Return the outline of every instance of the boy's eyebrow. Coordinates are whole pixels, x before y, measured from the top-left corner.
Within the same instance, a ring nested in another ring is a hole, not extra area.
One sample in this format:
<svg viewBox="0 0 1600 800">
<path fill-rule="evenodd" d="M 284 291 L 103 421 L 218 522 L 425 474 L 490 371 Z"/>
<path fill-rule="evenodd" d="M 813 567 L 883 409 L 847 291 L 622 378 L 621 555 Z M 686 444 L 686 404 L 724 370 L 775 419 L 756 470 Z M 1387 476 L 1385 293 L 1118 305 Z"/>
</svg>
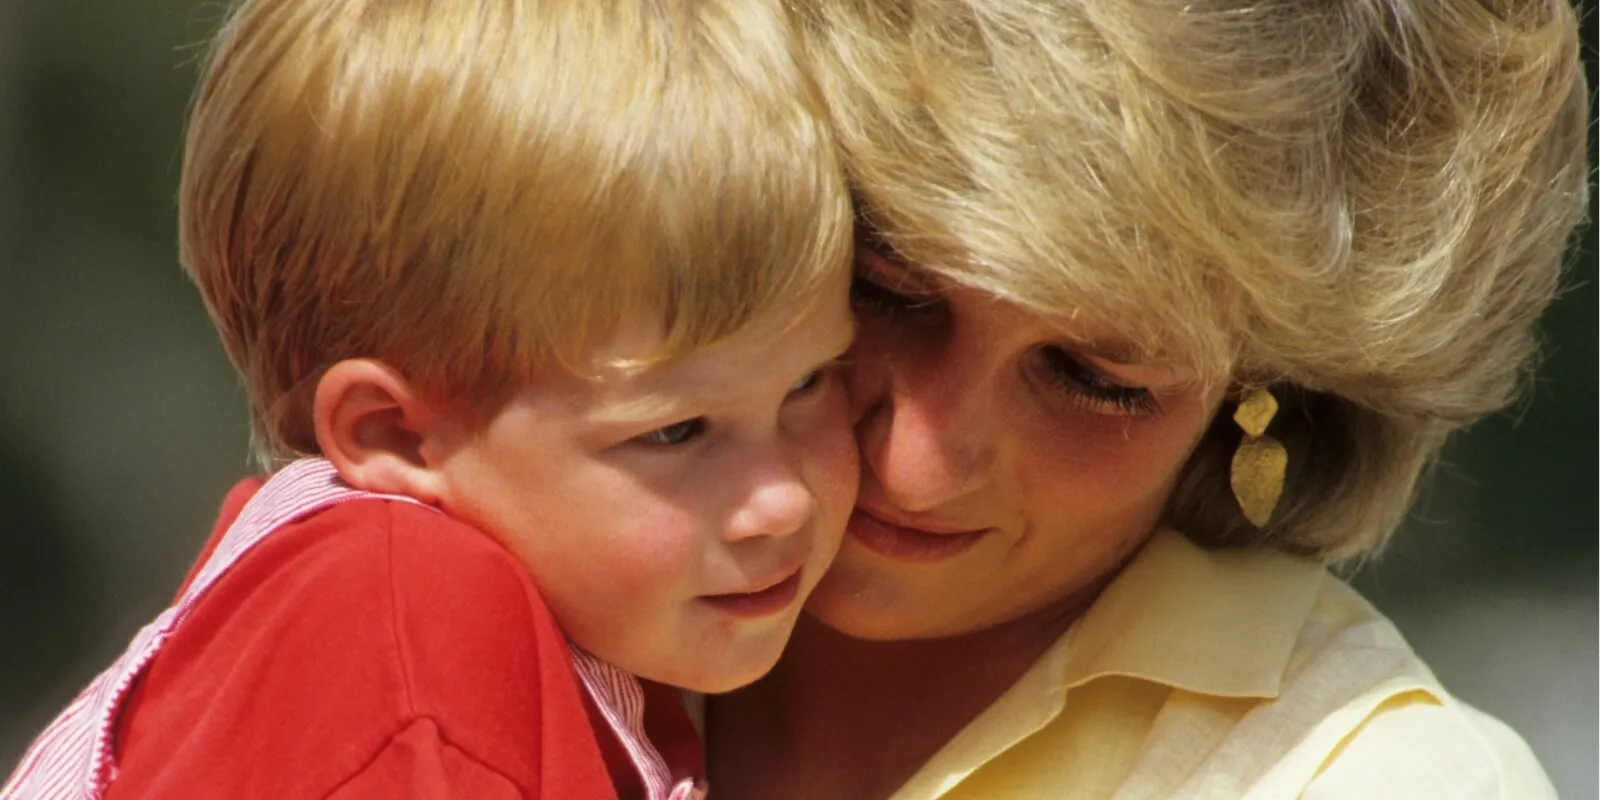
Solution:
<svg viewBox="0 0 1600 800">
<path fill-rule="evenodd" d="M 591 423 L 608 426 L 633 425 L 668 420 L 687 414 L 686 409 L 706 399 L 693 389 L 645 391 L 629 398 L 605 402 L 586 417 Z M 855 339 L 856 323 L 852 317 L 849 325 L 842 330 L 834 343 L 813 366 L 820 369 L 839 360 L 850 348 Z"/>
<path fill-rule="evenodd" d="M 605 403 L 602 407 L 594 410 L 589 416 L 589 421 L 603 425 L 628 425 L 668 419 L 678 416 L 686 405 L 681 398 L 673 397 L 665 392 L 653 391 L 623 400 Z"/>
</svg>

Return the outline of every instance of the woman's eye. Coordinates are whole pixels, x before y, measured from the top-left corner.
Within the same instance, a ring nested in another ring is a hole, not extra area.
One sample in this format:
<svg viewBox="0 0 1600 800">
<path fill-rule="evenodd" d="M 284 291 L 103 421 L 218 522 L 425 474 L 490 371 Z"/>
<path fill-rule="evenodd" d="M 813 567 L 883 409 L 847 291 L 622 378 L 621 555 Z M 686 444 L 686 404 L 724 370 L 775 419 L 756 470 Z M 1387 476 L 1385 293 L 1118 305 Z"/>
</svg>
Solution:
<svg viewBox="0 0 1600 800">
<path fill-rule="evenodd" d="M 911 305 L 910 299 L 897 293 L 893 292 L 871 280 L 860 275 L 856 275 L 852 279 L 850 290 L 850 299 L 853 306 L 858 309 L 870 313 L 895 314 Z"/>
<path fill-rule="evenodd" d="M 870 278 L 858 274 L 852 278 L 850 293 L 851 305 L 859 312 L 893 318 L 901 316 L 928 312 L 936 307 L 936 301 L 915 298 L 888 288 Z"/>
<path fill-rule="evenodd" d="M 856 266 L 850 289 L 850 297 L 853 308 L 863 314 L 880 316 L 893 320 L 904 317 L 914 317 L 920 321 L 942 309 L 943 305 L 938 295 L 922 287 L 918 287 L 909 267 L 897 256 L 883 252 L 886 245 L 868 239 L 858 239 L 855 252 Z"/>
<path fill-rule="evenodd" d="M 1149 416 L 1159 413 L 1160 408 L 1151 391 L 1144 387 L 1127 385 L 1111 380 L 1087 365 L 1078 357 L 1059 347 L 1043 347 L 1039 352 L 1046 378 L 1053 386 L 1094 410 L 1126 416 Z"/>
<path fill-rule="evenodd" d="M 683 444 L 701 435 L 707 429 L 707 424 L 704 418 L 698 417 L 659 428 L 637 437 L 638 441 L 646 444 L 668 446 Z"/>
</svg>

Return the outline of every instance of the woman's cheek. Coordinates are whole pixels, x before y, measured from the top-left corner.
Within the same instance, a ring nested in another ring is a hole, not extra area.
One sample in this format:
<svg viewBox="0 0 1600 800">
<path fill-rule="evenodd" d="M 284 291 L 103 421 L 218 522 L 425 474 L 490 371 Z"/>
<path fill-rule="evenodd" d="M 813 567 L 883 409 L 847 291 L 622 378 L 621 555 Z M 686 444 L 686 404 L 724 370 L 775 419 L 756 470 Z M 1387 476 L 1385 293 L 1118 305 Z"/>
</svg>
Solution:
<svg viewBox="0 0 1600 800">
<path fill-rule="evenodd" d="M 1020 470 L 1036 496 L 1055 497 L 1081 509 L 1138 504 L 1167 489 L 1202 430 L 1198 413 L 1187 404 L 1175 404 L 1179 407 L 1155 416 L 1119 416 L 1080 409 L 1061 416 L 1024 434 L 1020 451 L 1024 463 Z"/>
<path fill-rule="evenodd" d="M 859 448 L 851 423 L 849 401 L 841 385 L 830 387 L 831 395 L 821 409 L 814 427 L 804 439 L 808 462 L 807 474 L 825 521 L 841 528 L 853 508 L 859 487 Z"/>
</svg>

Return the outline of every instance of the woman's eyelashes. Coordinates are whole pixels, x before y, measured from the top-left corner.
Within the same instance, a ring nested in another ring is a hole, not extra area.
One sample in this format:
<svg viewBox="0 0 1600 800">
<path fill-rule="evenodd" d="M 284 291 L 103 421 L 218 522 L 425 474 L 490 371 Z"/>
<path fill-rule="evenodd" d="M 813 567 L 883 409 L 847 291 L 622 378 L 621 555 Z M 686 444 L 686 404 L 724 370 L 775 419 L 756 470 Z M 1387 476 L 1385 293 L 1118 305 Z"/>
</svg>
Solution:
<svg viewBox="0 0 1600 800">
<path fill-rule="evenodd" d="M 1144 387 L 1127 385 L 1111 380 L 1083 362 L 1079 357 L 1061 347 L 1045 346 L 1037 351 L 1043 374 L 1052 387 L 1067 394 L 1073 400 L 1095 411 L 1126 416 L 1151 416 L 1159 413 L 1160 407 L 1151 391 Z"/>
<path fill-rule="evenodd" d="M 1151 390 L 1146 387 L 1126 384 L 1107 377 L 1069 350 L 1053 345 L 1046 345 L 1035 350 L 1038 369 L 1049 388 L 1066 396 L 1070 401 L 1097 413 L 1125 416 L 1152 416 L 1160 412 L 1160 406 Z M 866 244 L 857 243 L 858 270 L 853 277 L 850 292 L 852 305 L 860 313 L 884 318 L 892 322 L 925 324 L 936 319 L 946 308 L 934 292 L 890 288 L 888 283 L 894 273 L 903 272 L 904 267 L 891 264 L 888 258 Z"/>
<path fill-rule="evenodd" d="M 859 273 L 853 277 L 850 290 L 850 296 L 853 307 L 859 312 L 893 319 L 916 315 L 925 315 L 938 310 L 937 300 L 915 297 L 889 288 L 872 278 Z"/>
<path fill-rule="evenodd" d="M 915 285 L 905 266 L 894 257 L 884 255 L 872 244 L 858 241 L 856 252 L 857 269 L 852 278 L 850 293 L 852 305 L 859 312 L 893 319 L 908 316 L 924 317 L 942 308 L 937 295 Z"/>
</svg>

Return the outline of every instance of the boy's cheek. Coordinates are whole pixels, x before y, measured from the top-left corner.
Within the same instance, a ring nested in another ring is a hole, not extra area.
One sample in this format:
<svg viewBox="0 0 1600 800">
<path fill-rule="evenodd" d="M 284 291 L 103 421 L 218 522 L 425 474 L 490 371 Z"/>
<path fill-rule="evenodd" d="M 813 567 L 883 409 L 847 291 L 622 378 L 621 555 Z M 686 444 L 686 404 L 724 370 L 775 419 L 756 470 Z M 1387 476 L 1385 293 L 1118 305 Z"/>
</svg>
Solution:
<svg viewBox="0 0 1600 800">
<path fill-rule="evenodd" d="M 592 561 L 602 574 L 616 574 L 618 583 L 630 583 L 639 588 L 677 581 L 698 571 L 702 558 L 707 528 L 706 521 L 669 503 L 663 503 L 658 506 L 620 520 L 614 529 L 619 533 L 605 542 L 605 552 L 596 552 Z"/>
</svg>

